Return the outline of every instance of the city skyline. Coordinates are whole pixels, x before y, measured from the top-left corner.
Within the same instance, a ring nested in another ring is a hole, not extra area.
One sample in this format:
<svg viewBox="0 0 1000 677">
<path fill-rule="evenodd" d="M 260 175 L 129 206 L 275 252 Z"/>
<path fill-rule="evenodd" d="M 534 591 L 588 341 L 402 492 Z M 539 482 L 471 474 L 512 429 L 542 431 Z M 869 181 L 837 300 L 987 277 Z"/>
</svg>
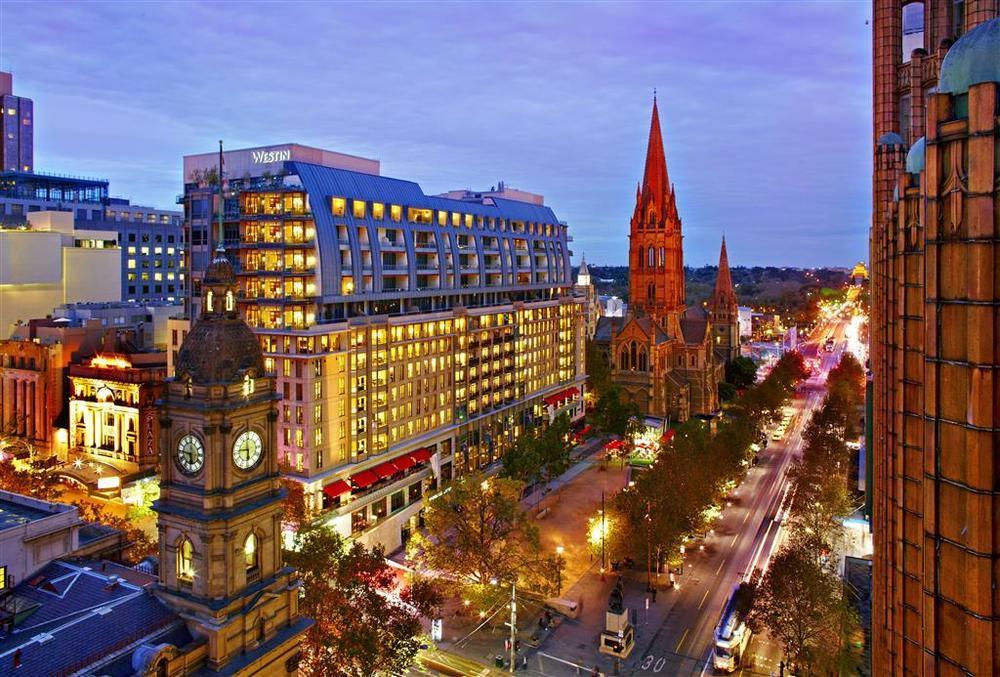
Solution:
<svg viewBox="0 0 1000 677">
<path fill-rule="evenodd" d="M 865 255 L 871 185 L 867 185 L 870 92 L 869 4 L 784 6 L 766 2 L 735 10 L 731 4 L 672 4 L 652 14 L 648 5 L 550 7 L 530 13 L 518 6 L 487 12 L 480 7 L 318 7 L 262 5 L 241 9 L 236 43 L 216 31 L 234 16 L 221 5 L 144 5 L 125 16 L 100 3 L 46 12 L 27 4 L 5 2 L 0 37 L 0 66 L 15 73 L 18 93 L 36 99 L 37 170 L 106 176 L 126 198 L 168 208 L 182 188 L 181 155 L 211 150 L 220 135 L 232 147 L 298 142 L 379 159 L 385 176 L 414 178 L 429 195 L 457 188 L 486 189 L 498 182 L 541 193 L 574 235 L 574 264 L 584 252 L 593 264 L 624 265 L 632 186 L 640 180 L 644 129 L 653 88 L 658 90 L 666 150 L 686 236 L 687 265 L 714 264 L 723 231 L 728 238 L 733 265 L 848 265 Z M 312 41 L 287 42 L 293 25 L 311 25 Z M 489 36 L 515 37 L 514 56 Z M 181 51 L 166 37 L 179 35 L 198 47 Z M 340 32 L 345 24 L 359 31 L 358 49 Z M 804 30 L 772 32 L 773 22 L 800 25 Z M 69 57 L 84 66 L 71 73 L 60 65 Z M 731 214 L 743 214 L 745 223 L 732 223 Z"/>
</svg>

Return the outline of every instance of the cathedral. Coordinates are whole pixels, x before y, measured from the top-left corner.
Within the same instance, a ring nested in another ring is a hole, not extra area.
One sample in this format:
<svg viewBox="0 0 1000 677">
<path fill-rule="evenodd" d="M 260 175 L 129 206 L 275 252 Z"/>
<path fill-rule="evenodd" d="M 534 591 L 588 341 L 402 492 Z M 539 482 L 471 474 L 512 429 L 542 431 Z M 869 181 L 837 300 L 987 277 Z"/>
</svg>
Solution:
<svg viewBox="0 0 1000 677">
<path fill-rule="evenodd" d="M 643 178 L 636 192 L 636 203 L 630 226 L 629 279 L 629 311 L 624 318 L 602 317 L 593 339 L 606 353 L 614 382 L 642 413 L 681 422 L 695 415 L 711 415 L 718 410 L 718 383 L 724 379 L 725 364 L 739 353 L 738 308 L 730 273 L 724 239 L 721 248 L 718 274 L 712 298 L 705 307 L 686 305 L 682 233 L 674 189 L 669 180 L 655 96 Z"/>
</svg>

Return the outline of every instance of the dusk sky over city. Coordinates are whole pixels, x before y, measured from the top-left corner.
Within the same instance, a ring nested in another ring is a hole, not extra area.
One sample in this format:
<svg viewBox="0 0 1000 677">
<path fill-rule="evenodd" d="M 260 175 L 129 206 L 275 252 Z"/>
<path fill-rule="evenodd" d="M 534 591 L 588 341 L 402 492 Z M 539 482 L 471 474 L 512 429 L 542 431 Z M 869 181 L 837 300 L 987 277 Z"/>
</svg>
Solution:
<svg viewBox="0 0 1000 677">
<path fill-rule="evenodd" d="M 642 169 L 653 89 L 658 91 L 668 170 L 676 186 L 688 265 L 715 262 L 724 231 L 733 265 L 841 265 L 865 258 L 871 207 L 871 64 L 870 3 L 713 2 L 469 5 L 269 3 L 135 4 L 126 13 L 115 3 L 1 3 L 0 68 L 14 72 L 19 93 L 35 99 L 37 170 L 109 178 L 117 195 L 169 209 L 182 189 L 181 156 L 213 150 L 221 137 L 229 148 L 295 142 L 380 159 L 384 175 L 416 180 L 428 194 L 458 188 L 488 188 L 498 182 L 541 193 L 573 235 L 574 263 L 584 251 L 591 263 L 624 264 L 626 259 L 628 226 Z"/>
</svg>

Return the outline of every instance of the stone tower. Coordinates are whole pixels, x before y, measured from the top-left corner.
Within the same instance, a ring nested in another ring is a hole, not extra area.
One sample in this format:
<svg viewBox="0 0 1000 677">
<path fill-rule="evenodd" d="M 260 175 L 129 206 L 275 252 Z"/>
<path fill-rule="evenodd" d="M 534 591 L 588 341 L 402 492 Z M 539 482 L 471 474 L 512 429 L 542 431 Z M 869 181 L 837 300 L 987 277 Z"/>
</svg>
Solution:
<svg viewBox="0 0 1000 677">
<path fill-rule="evenodd" d="M 729 265 L 725 239 L 723 236 L 719 260 L 718 271 L 714 291 L 709 304 L 711 323 L 713 330 L 713 345 L 716 352 L 723 356 L 726 363 L 731 362 L 739 353 L 739 330 L 738 301 L 733 285 Z"/>
<path fill-rule="evenodd" d="M 1000 111 L 1000 5 L 995 0 L 929 1 L 874 0 L 873 206 L 871 240 L 871 354 L 872 432 L 867 451 L 872 461 L 872 524 L 874 540 L 872 607 L 872 672 L 879 675 L 1000 674 L 1000 644 L 997 639 L 1000 538 L 997 436 L 1000 394 L 997 330 L 1000 325 L 1000 285 L 997 278 L 1000 189 L 998 115 Z"/>
<path fill-rule="evenodd" d="M 675 195 L 668 176 L 656 99 L 654 99 L 643 179 L 637 190 L 635 207 L 630 226 L 630 248 L 629 263 L 630 291 L 629 305 L 637 315 L 648 315 L 661 325 L 671 318 L 675 320 L 684 311 L 685 299 L 681 223 L 677 210 Z"/>
<path fill-rule="evenodd" d="M 255 674 L 285 674 L 296 671 L 298 644 L 309 623 L 298 614 L 298 583 L 295 571 L 283 566 L 281 542 L 282 497 L 276 453 L 276 394 L 273 377 L 264 373 L 264 362 L 257 339 L 238 314 L 235 301 L 236 275 L 221 249 L 205 272 L 201 314 L 180 348 L 175 379 L 168 382 L 161 406 L 160 474 L 161 498 L 153 505 L 158 514 L 160 577 L 157 593 L 164 602 L 187 620 L 191 633 L 207 640 L 206 666 L 217 671 L 236 658 L 251 665 Z"/>
</svg>

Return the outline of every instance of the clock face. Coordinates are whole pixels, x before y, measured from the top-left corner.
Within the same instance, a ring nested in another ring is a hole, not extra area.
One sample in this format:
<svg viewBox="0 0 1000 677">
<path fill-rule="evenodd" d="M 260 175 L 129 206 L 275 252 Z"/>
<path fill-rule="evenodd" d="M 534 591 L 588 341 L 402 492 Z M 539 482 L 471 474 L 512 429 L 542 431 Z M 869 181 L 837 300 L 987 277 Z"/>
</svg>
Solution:
<svg viewBox="0 0 1000 677">
<path fill-rule="evenodd" d="M 181 438 L 178 444 L 176 454 L 176 459 L 179 466 L 185 473 L 192 474 L 196 473 L 201 470 L 204 464 L 204 448 L 202 443 L 198 438 L 191 434 L 187 434 Z"/>
<path fill-rule="evenodd" d="M 253 431 L 246 431 L 237 438 L 233 445 L 233 460 L 236 466 L 241 469 L 246 470 L 257 464 L 261 457 L 263 450 L 262 441 L 260 435 Z"/>
</svg>

